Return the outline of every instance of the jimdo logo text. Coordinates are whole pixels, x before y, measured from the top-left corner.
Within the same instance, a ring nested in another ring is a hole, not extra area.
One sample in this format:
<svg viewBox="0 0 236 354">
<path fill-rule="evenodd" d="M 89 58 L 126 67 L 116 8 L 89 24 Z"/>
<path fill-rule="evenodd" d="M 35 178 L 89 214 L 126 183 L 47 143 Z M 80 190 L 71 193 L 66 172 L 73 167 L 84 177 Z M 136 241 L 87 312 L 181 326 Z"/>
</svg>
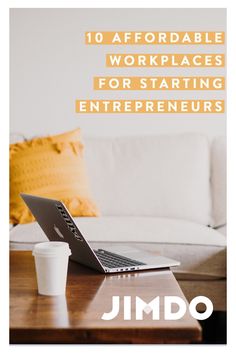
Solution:
<svg viewBox="0 0 236 354">
<path fill-rule="evenodd" d="M 192 317 L 198 320 L 204 320 L 210 317 L 213 311 L 213 305 L 210 299 L 204 296 L 197 296 L 191 301 L 189 305 L 181 298 L 177 296 L 165 296 L 163 300 L 164 300 L 164 320 L 178 320 L 182 318 L 186 313 L 188 307 L 189 312 Z M 144 313 L 149 314 L 152 312 L 152 320 L 160 320 L 160 297 L 158 296 L 156 297 L 148 303 L 144 301 L 139 297 L 137 295 L 133 301 L 130 296 L 123 296 L 123 313 L 122 315 L 124 320 L 130 320 L 135 318 L 137 320 L 143 320 Z M 106 312 L 101 316 L 102 320 L 112 320 L 117 317 L 120 312 L 120 296 L 112 296 L 112 308 L 110 312 Z M 205 312 L 197 312 L 197 305 L 201 303 L 205 304 Z M 135 311 L 131 311 L 132 306 L 135 306 Z"/>
</svg>

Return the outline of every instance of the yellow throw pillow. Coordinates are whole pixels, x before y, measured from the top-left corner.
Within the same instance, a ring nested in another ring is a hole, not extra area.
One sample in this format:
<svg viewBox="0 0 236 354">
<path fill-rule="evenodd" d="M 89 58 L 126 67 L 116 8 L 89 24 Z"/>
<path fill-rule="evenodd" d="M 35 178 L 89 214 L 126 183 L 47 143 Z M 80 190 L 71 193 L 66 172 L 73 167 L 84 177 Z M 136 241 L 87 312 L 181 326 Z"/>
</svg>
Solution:
<svg viewBox="0 0 236 354">
<path fill-rule="evenodd" d="M 10 222 L 14 224 L 21 223 L 26 223 L 34 221 L 33 216 L 19 195 L 21 193 L 31 194 L 61 200 L 65 204 L 73 216 L 97 216 L 98 212 L 97 208 L 90 198 L 88 183 L 83 157 L 83 146 L 81 142 L 80 129 L 55 136 L 34 139 L 27 141 L 10 145 Z"/>
</svg>

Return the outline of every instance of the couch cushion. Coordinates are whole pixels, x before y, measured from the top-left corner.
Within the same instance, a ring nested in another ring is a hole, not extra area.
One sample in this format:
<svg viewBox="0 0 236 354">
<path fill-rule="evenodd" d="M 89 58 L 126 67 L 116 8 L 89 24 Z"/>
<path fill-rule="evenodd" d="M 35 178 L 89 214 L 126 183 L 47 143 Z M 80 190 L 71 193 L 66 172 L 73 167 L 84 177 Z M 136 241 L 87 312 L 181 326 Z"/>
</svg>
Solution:
<svg viewBox="0 0 236 354">
<path fill-rule="evenodd" d="M 212 164 L 211 163 L 212 175 L 211 180 L 212 182 L 212 191 L 213 211 L 213 215 L 212 226 L 217 227 L 226 224 L 226 142 L 225 137 L 219 137 L 214 139 L 211 149 L 212 159 L 211 158 Z"/>
<path fill-rule="evenodd" d="M 113 241 L 120 243 L 119 247 L 123 245 L 135 245 L 136 247 L 177 259 L 181 262 L 181 266 L 174 270 L 184 279 L 189 278 L 220 278 L 225 277 L 225 249 L 226 241 L 225 236 L 211 228 L 200 225 L 196 223 L 188 222 L 176 219 L 139 217 L 101 217 L 99 218 L 75 218 L 76 223 L 85 237 L 97 248 L 99 242 L 104 242 L 104 246 L 109 247 L 114 247 Z M 11 249 L 31 249 L 34 243 L 48 240 L 37 223 L 30 223 L 32 224 L 18 225 L 10 231 Z"/>
<path fill-rule="evenodd" d="M 191 222 L 176 219 L 164 218 L 142 217 L 75 217 L 74 219 L 83 235 L 90 241 L 99 242 L 134 242 L 179 244 L 202 245 L 225 247 L 226 243 L 225 238 L 222 234 L 211 228 Z M 37 222 L 27 224 L 19 225 L 10 230 L 10 241 L 15 242 L 38 242 L 45 241 L 46 237 Z"/>
<path fill-rule="evenodd" d="M 102 215 L 117 216 L 153 216 L 185 219 L 207 225 L 211 223 L 210 171 L 209 150 L 207 138 L 201 135 L 193 134 L 184 134 L 169 136 L 155 136 L 107 138 L 85 138 L 85 156 L 93 195 L 100 209 Z"/>
<path fill-rule="evenodd" d="M 216 230 L 225 236 L 227 236 L 227 225 L 222 225 L 224 226 L 218 227 L 217 226 Z"/>
</svg>

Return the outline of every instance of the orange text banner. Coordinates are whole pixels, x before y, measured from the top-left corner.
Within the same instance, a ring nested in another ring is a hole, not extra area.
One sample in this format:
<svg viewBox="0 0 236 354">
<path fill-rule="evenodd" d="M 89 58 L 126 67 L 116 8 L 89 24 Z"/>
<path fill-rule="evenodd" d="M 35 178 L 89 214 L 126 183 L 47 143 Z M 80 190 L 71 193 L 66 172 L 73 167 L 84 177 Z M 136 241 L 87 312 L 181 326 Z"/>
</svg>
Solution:
<svg viewBox="0 0 236 354">
<path fill-rule="evenodd" d="M 101 114 L 108 113 L 159 113 L 224 113 L 224 100 L 76 100 L 76 113 L 103 113 Z"/>
<path fill-rule="evenodd" d="M 172 54 L 169 53 L 165 54 L 128 54 L 121 53 L 117 54 L 106 54 L 106 66 L 109 67 L 224 67 L 225 63 L 225 59 L 224 54 L 180 54 L 176 53 Z"/>
<path fill-rule="evenodd" d="M 147 77 L 139 76 L 141 77 L 131 76 L 132 77 L 126 76 L 108 76 L 104 77 L 94 77 L 93 86 L 95 90 L 225 90 L 225 78 L 222 76 L 217 77 L 207 76 L 199 76 L 201 77 L 193 76 L 187 76 L 173 77 L 169 76 L 161 77 Z"/>
<path fill-rule="evenodd" d="M 85 43 L 89 45 L 172 45 L 220 45 L 224 44 L 225 40 L 225 36 L 224 32 L 157 32 L 141 32 L 135 31 L 137 32 L 85 32 Z"/>
</svg>

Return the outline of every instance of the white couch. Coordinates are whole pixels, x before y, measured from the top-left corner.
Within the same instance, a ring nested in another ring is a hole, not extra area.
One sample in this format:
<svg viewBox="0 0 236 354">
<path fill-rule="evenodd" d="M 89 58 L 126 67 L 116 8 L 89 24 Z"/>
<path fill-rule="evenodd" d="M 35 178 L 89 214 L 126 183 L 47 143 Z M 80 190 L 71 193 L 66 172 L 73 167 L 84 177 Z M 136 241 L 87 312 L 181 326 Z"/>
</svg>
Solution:
<svg viewBox="0 0 236 354">
<path fill-rule="evenodd" d="M 76 222 L 84 235 L 96 246 L 101 246 L 102 242 L 108 247 L 115 243 L 130 245 L 180 260 L 181 266 L 173 270 L 186 296 L 190 301 L 194 296 L 201 295 L 208 296 L 213 301 L 215 310 L 226 310 L 226 185 L 225 138 L 219 137 L 210 143 L 205 136 L 197 134 L 184 134 L 180 135 L 104 138 L 84 138 L 84 151 L 93 199 L 95 200 L 101 212 L 101 216 L 97 218 L 76 218 Z M 36 223 L 13 226 L 10 232 L 10 243 L 11 249 L 31 249 L 34 243 L 42 241 L 47 238 Z"/>
</svg>

